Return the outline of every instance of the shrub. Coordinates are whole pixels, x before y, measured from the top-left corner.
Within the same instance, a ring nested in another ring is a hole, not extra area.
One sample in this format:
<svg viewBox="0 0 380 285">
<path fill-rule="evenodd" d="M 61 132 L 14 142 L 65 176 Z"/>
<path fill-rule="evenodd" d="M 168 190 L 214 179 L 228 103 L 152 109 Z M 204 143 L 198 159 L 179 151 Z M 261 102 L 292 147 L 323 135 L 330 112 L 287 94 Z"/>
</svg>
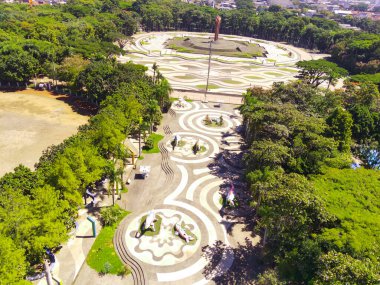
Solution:
<svg viewBox="0 0 380 285">
<path fill-rule="evenodd" d="M 128 266 L 124 266 L 118 271 L 117 275 L 121 276 L 125 276 L 129 274 L 131 272 Z"/>
<path fill-rule="evenodd" d="M 198 143 L 199 142 L 196 142 L 193 147 L 192 149 L 193 149 L 194 154 L 197 154 L 201 149 Z"/>
<path fill-rule="evenodd" d="M 205 120 L 204 118 L 204 123 L 207 125 L 211 125 L 212 123 L 211 119 L 210 119 L 209 115 L 206 115 Z"/>
<path fill-rule="evenodd" d="M 114 224 L 120 220 L 124 215 L 125 211 L 124 211 L 117 205 L 114 206 L 105 208 L 101 210 L 102 222 L 103 226 L 110 226 Z"/>
<path fill-rule="evenodd" d="M 218 125 L 221 126 L 222 126 L 224 122 L 222 114 L 219 119 Z"/>
<path fill-rule="evenodd" d="M 106 261 L 103 266 L 103 267 L 100 272 L 102 274 L 107 274 L 111 271 L 112 267 L 112 265 L 107 261 Z"/>
<path fill-rule="evenodd" d="M 150 137 L 148 137 L 147 141 L 146 139 L 145 148 L 148 149 L 152 149 L 154 146 L 154 140 Z"/>
</svg>

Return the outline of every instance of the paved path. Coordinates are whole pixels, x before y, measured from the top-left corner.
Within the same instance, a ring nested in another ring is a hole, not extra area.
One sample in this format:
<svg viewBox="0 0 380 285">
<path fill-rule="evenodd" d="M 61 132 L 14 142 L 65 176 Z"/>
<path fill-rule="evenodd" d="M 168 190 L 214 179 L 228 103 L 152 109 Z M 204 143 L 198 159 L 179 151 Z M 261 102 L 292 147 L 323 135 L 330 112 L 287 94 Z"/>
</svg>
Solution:
<svg viewBox="0 0 380 285">
<path fill-rule="evenodd" d="M 86 263 L 86 258 L 95 240 L 92 236 L 92 228 L 91 224 L 87 219 L 88 216 L 96 217 L 86 209 L 82 209 L 77 213 L 79 214 L 77 230 L 72 232 L 72 236 L 62 247 L 56 255 L 56 264 L 52 271 L 52 275 L 56 283 L 61 282 L 65 285 L 71 284 L 84 285 L 98 285 L 111 284 L 115 285 L 122 284 L 131 284 L 131 275 L 125 278 L 114 275 L 109 275 L 101 276 L 94 270 L 89 267 Z M 108 206 L 112 203 L 110 197 L 104 196 L 101 201 L 98 197 L 96 201 L 97 207 Z M 46 285 L 48 281 L 45 278 L 32 282 L 37 285 Z M 101 230 L 100 222 L 96 219 L 96 228 L 98 235 Z"/>
<path fill-rule="evenodd" d="M 135 284 L 208 284 L 215 278 L 226 273 L 235 261 L 233 251 L 228 248 L 222 252 L 218 262 L 210 269 L 209 259 L 202 254 L 202 248 L 220 242 L 227 246 L 236 244 L 239 234 L 232 235 L 229 230 L 233 222 L 232 216 L 226 215 L 221 203 L 222 197 L 228 191 L 230 181 L 234 181 L 236 194 L 240 199 L 243 195 L 244 186 L 240 181 L 242 171 L 236 168 L 220 152 L 240 153 L 241 139 L 237 132 L 240 125 L 241 117 L 234 105 L 224 105 L 219 109 L 211 103 L 206 104 L 199 102 L 186 103 L 185 109 L 177 106 L 175 101 L 170 112 L 166 114 L 160 131 L 166 135 L 160 145 L 161 154 L 147 155 L 141 163 L 152 167 L 151 174 L 146 180 L 133 179 L 123 205 L 133 212 L 122 223 L 118 230 L 118 236 L 115 240 L 116 247 L 124 261 L 133 268 Z M 143 236 L 136 239 L 136 233 L 144 217 L 151 209 L 162 218 L 160 233 L 154 236 Z M 176 222 L 182 223 L 197 239 L 187 244 L 172 232 Z M 224 125 L 220 127 L 211 127 L 204 125 L 203 121 L 206 115 L 215 120 L 223 117 Z M 203 152 L 195 155 L 191 150 L 195 140 L 201 145 Z M 171 144 L 174 134 L 181 137 L 181 144 L 173 150 Z"/>
<path fill-rule="evenodd" d="M 82 266 L 91 247 L 95 240 L 92 236 L 92 232 L 91 223 L 87 219 L 88 214 L 86 209 L 79 210 L 78 226 L 76 232 L 73 232 L 73 236 L 69 240 L 56 255 L 56 264 L 52 272 L 52 275 L 56 281 L 60 281 L 64 284 L 73 284 Z M 44 278 L 34 282 L 34 284 L 43 285 L 47 284 L 46 279 Z M 97 231 L 98 233 L 101 229 L 99 222 L 97 222 Z"/>
<path fill-rule="evenodd" d="M 245 90 L 251 86 L 271 87 L 274 82 L 287 82 L 295 79 L 298 71 L 295 65 L 299 60 L 308 60 L 325 56 L 321 54 L 312 54 L 302 49 L 280 43 L 260 40 L 246 37 L 227 35 L 219 35 L 223 38 L 230 40 L 247 41 L 258 44 L 266 49 L 266 56 L 254 58 L 242 58 L 212 55 L 209 85 L 209 91 L 214 92 L 236 94 L 242 94 Z M 119 56 L 120 62 L 132 61 L 149 67 L 149 72 L 152 73 L 152 67 L 153 63 L 157 63 L 160 71 L 169 81 L 174 89 L 194 91 L 201 91 L 205 90 L 206 81 L 208 66 L 208 55 L 185 53 L 179 52 L 165 47 L 165 43 L 168 39 L 179 36 L 194 36 L 198 37 L 209 38 L 213 34 L 203 33 L 177 32 L 154 32 L 150 33 L 143 33 L 134 35 L 134 43 L 129 44 L 124 48 L 129 52 L 124 56 Z"/>
</svg>

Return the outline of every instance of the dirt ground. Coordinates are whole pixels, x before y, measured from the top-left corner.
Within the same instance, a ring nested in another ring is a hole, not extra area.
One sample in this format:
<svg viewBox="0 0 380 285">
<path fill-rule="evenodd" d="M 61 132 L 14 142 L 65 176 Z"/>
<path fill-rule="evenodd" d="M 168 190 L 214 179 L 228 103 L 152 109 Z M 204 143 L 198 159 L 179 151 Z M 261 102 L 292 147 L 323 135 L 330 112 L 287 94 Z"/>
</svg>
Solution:
<svg viewBox="0 0 380 285">
<path fill-rule="evenodd" d="M 58 144 L 71 135 L 77 132 L 78 126 L 85 124 L 88 120 L 89 111 L 85 112 L 85 108 L 79 104 L 75 104 L 76 101 L 71 99 L 66 96 L 56 96 L 46 91 L 25 90 L 17 92 L 0 92 L 0 176 L 10 171 L 19 164 L 23 164 L 33 169 L 34 164 L 37 162 L 43 151 L 49 146 L 53 144 Z"/>
</svg>

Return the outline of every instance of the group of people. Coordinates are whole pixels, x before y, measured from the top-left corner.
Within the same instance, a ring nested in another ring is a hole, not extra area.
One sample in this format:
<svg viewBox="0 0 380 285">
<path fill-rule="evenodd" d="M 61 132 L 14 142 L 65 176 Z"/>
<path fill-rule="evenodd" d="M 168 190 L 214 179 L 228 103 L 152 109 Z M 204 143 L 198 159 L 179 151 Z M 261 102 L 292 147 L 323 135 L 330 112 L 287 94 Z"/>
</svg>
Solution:
<svg viewBox="0 0 380 285">
<path fill-rule="evenodd" d="M 42 90 L 49 90 L 49 92 L 52 88 L 52 83 L 50 82 L 46 83 L 41 83 L 37 84 L 37 89 Z"/>
</svg>

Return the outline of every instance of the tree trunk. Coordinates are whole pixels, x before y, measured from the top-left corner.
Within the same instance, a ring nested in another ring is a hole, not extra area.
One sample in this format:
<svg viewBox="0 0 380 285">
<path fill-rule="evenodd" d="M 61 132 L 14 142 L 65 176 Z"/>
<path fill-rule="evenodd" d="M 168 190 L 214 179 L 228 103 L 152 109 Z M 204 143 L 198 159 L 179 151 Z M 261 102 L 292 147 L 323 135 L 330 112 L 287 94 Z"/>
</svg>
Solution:
<svg viewBox="0 0 380 285">
<path fill-rule="evenodd" d="M 139 142 L 138 140 L 139 144 L 138 157 L 142 156 L 141 155 L 141 128 L 139 128 Z"/>
<path fill-rule="evenodd" d="M 255 217 L 257 217 L 261 202 L 261 193 L 259 192 L 258 200 L 255 211 Z"/>
<path fill-rule="evenodd" d="M 113 185 L 112 189 L 111 187 L 112 193 L 112 204 L 114 207 L 115 203 L 115 190 L 114 185 L 115 187 L 115 182 L 112 183 Z"/>
<path fill-rule="evenodd" d="M 50 267 L 47 261 L 48 260 L 44 260 L 44 264 L 46 276 L 46 280 L 48 285 L 53 285 L 52 276 L 51 277 Z"/>
<path fill-rule="evenodd" d="M 267 239 L 267 228 L 265 228 L 263 242 L 263 247 L 265 247 Z"/>
</svg>

